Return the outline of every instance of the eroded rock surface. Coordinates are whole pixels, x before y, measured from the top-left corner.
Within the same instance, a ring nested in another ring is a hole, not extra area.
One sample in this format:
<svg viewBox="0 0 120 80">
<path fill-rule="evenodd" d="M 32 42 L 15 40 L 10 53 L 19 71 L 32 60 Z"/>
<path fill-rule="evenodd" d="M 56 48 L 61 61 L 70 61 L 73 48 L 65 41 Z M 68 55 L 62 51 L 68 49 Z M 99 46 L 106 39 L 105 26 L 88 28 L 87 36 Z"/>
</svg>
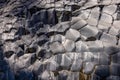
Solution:
<svg viewBox="0 0 120 80">
<path fill-rule="evenodd" d="M 0 0 L 0 80 L 120 80 L 120 0 Z"/>
</svg>

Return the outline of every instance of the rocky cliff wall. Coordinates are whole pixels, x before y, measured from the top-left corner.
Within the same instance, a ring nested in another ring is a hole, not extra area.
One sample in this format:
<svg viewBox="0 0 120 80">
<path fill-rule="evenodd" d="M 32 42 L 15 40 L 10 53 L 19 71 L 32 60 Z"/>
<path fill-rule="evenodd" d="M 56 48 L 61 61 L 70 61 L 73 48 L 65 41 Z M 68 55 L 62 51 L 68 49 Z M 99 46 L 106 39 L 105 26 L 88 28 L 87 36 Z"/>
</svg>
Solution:
<svg viewBox="0 0 120 80">
<path fill-rule="evenodd" d="M 120 80 L 120 22 L 120 0 L 0 0 L 0 80 Z"/>
</svg>

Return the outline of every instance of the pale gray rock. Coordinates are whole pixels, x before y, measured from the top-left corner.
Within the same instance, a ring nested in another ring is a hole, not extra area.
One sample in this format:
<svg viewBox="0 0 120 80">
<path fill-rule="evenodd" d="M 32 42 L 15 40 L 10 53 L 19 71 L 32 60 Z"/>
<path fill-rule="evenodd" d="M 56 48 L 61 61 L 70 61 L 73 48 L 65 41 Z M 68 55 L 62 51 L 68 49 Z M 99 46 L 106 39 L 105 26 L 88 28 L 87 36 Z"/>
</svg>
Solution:
<svg viewBox="0 0 120 80">
<path fill-rule="evenodd" d="M 15 63 L 16 67 L 19 69 L 26 68 L 24 67 L 29 67 L 31 65 L 31 61 L 32 57 L 34 54 L 24 54 L 24 55 L 20 57 L 17 59 L 17 63 Z"/>
<path fill-rule="evenodd" d="M 67 78 L 67 80 L 79 80 L 79 72 L 71 72 Z"/>
<path fill-rule="evenodd" d="M 11 42 L 6 42 L 4 45 L 4 52 L 11 51 L 12 51 L 16 52 L 18 48 L 18 45 L 14 42 L 15 43 Z"/>
<path fill-rule="evenodd" d="M 49 61 L 47 64 L 47 70 L 52 71 L 57 71 L 59 67 L 59 64 L 57 62 L 53 61 Z"/>
<path fill-rule="evenodd" d="M 51 31 L 62 32 L 63 33 L 70 27 L 70 23 L 68 22 L 62 22 L 54 26 L 49 30 Z"/>
<path fill-rule="evenodd" d="M 66 33 L 65 37 L 68 39 L 75 41 L 79 38 L 80 38 L 80 34 L 79 31 L 78 31 L 74 29 L 69 29 Z"/>
<path fill-rule="evenodd" d="M 44 71 L 41 76 L 41 79 L 44 80 L 54 80 L 54 74 L 52 72 L 48 71 Z"/>
<path fill-rule="evenodd" d="M 99 21 L 98 28 L 102 30 L 107 31 L 110 26 L 111 26 L 112 22 L 112 16 L 108 14 L 104 13 L 103 12 Z"/>
<path fill-rule="evenodd" d="M 88 25 L 80 29 L 80 34 L 84 36 L 85 36 L 85 38 L 93 37 L 97 35 L 98 31 L 97 27 Z"/>
<path fill-rule="evenodd" d="M 110 56 L 106 54 L 103 52 L 104 53 L 100 53 L 99 58 L 99 64 L 104 65 L 109 65 L 110 63 Z"/>
<path fill-rule="evenodd" d="M 62 43 L 65 49 L 65 51 L 70 52 L 74 50 L 75 48 L 75 46 L 74 41 L 67 39 L 62 42 Z"/>
<path fill-rule="evenodd" d="M 85 74 L 91 74 L 95 66 L 95 64 L 91 62 L 86 62 L 84 66 L 83 71 Z"/>
<path fill-rule="evenodd" d="M 119 20 L 115 20 L 113 23 L 113 25 L 116 29 L 120 29 L 119 25 L 120 23 L 120 21 Z"/>
<path fill-rule="evenodd" d="M 99 7 L 94 8 L 92 9 L 90 14 L 87 20 L 88 24 L 94 26 L 96 26 L 98 23 L 98 21 L 100 13 L 99 11 L 100 11 Z"/>
<path fill-rule="evenodd" d="M 89 49 L 89 51 L 94 52 L 103 52 L 103 46 L 102 41 L 98 40 L 94 41 L 85 42 Z"/>
<path fill-rule="evenodd" d="M 100 39 L 100 40 L 109 44 L 115 45 L 117 41 L 116 42 L 116 37 L 112 35 L 104 33 L 103 33 Z"/>
<path fill-rule="evenodd" d="M 88 62 L 93 61 L 94 57 L 94 54 L 91 52 L 85 52 L 83 53 L 84 57 L 83 58 L 84 62 Z"/>
<path fill-rule="evenodd" d="M 71 67 L 71 71 L 80 71 L 81 67 L 82 69 L 82 64 L 83 64 L 81 59 L 77 58 L 73 61 L 73 63 Z"/>
<path fill-rule="evenodd" d="M 81 41 L 78 41 L 74 44 L 76 44 L 76 52 L 85 52 L 89 51 L 89 47 L 88 47 L 86 43 L 85 45 L 85 43 Z"/>
<path fill-rule="evenodd" d="M 103 8 L 103 12 L 107 13 L 111 15 L 114 14 L 117 8 L 117 6 L 115 5 L 109 5 Z"/>
<path fill-rule="evenodd" d="M 109 34 L 115 36 L 119 33 L 119 29 L 118 29 L 113 26 L 112 26 L 109 31 Z"/>
<path fill-rule="evenodd" d="M 72 64 L 72 60 L 67 56 L 64 54 L 63 53 L 61 62 L 60 66 L 64 69 L 69 69 L 70 65 Z"/>
<path fill-rule="evenodd" d="M 44 72 L 44 66 L 41 61 L 37 60 L 35 62 L 31 67 L 32 69 L 35 73 L 36 74 L 40 74 L 43 70 Z"/>
<path fill-rule="evenodd" d="M 54 35 L 50 37 L 50 41 L 53 42 L 58 41 L 59 42 L 63 42 L 65 40 L 65 36 L 58 34 L 56 35 Z"/>
<path fill-rule="evenodd" d="M 2 35 L 2 39 L 5 40 L 13 40 L 15 37 L 15 32 L 10 32 L 12 33 L 3 33 Z"/>
<path fill-rule="evenodd" d="M 54 42 L 50 44 L 50 49 L 54 54 L 57 53 L 61 53 L 65 52 L 65 50 L 62 44 L 58 42 Z"/>
<path fill-rule="evenodd" d="M 72 23 L 71 28 L 76 29 L 80 29 L 86 25 L 87 25 L 87 22 L 85 20 L 81 19 L 78 19 L 76 22 L 76 18 L 72 20 L 71 23 Z"/>
</svg>

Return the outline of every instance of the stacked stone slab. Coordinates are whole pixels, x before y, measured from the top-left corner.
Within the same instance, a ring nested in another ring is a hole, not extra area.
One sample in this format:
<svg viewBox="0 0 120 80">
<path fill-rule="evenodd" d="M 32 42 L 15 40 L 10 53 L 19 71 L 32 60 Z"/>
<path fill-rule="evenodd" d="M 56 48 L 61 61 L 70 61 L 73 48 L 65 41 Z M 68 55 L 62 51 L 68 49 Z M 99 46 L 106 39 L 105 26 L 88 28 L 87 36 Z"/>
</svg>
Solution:
<svg viewBox="0 0 120 80">
<path fill-rule="evenodd" d="M 120 0 L 2 0 L 0 3 L 0 80 L 120 80 L 120 22 Z"/>
</svg>

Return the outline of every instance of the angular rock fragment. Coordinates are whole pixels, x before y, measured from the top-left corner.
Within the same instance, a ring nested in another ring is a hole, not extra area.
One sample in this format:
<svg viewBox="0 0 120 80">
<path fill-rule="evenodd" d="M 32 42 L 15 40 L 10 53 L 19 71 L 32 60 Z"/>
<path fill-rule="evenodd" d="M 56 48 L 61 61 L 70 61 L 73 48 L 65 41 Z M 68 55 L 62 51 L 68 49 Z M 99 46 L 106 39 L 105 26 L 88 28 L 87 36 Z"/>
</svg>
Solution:
<svg viewBox="0 0 120 80">
<path fill-rule="evenodd" d="M 67 80 L 79 80 L 80 79 L 79 76 L 79 72 L 72 72 L 68 75 Z"/>
<path fill-rule="evenodd" d="M 65 52 L 65 50 L 62 44 L 58 42 L 52 42 L 54 43 L 50 44 L 50 49 L 54 54 L 57 53 L 61 53 Z"/>
<path fill-rule="evenodd" d="M 59 34 L 55 35 L 54 35 L 50 37 L 50 41 L 53 42 L 57 41 L 62 43 L 65 39 L 66 38 L 62 35 Z"/>
<path fill-rule="evenodd" d="M 97 35 L 98 31 L 98 29 L 97 28 L 93 26 L 88 25 L 80 29 L 80 34 L 84 36 L 85 36 L 85 38 L 93 37 Z"/>
<path fill-rule="evenodd" d="M 104 13 L 103 12 L 99 21 L 98 28 L 102 30 L 107 31 L 110 26 L 111 28 L 112 20 L 112 16 L 108 14 Z"/>
<path fill-rule="evenodd" d="M 98 21 L 100 13 L 99 11 L 100 11 L 99 7 L 94 8 L 92 9 L 90 14 L 87 20 L 88 24 L 94 26 L 96 26 L 98 23 Z"/>
<path fill-rule="evenodd" d="M 103 34 L 100 39 L 100 40 L 109 44 L 115 45 L 116 43 L 116 37 L 109 34 L 103 33 Z"/>
<path fill-rule="evenodd" d="M 99 58 L 99 64 L 104 65 L 109 65 L 110 63 L 110 56 L 105 54 L 106 53 L 100 53 Z"/>
<path fill-rule="evenodd" d="M 89 49 L 87 45 L 83 42 L 81 41 L 79 41 L 75 43 L 76 45 L 76 52 L 85 52 L 89 51 Z"/>
<path fill-rule="evenodd" d="M 64 69 L 69 69 L 70 66 L 72 61 L 69 57 L 64 54 L 62 56 L 62 60 L 60 66 Z"/>
<path fill-rule="evenodd" d="M 66 33 L 65 37 L 68 39 L 75 41 L 79 38 L 80 38 L 80 34 L 79 31 L 78 31 L 74 29 L 69 29 Z"/>
<path fill-rule="evenodd" d="M 94 41 L 85 42 L 89 49 L 89 51 L 94 52 L 103 52 L 103 46 L 102 41 L 98 40 Z"/>
<path fill-rule="evenodd" d="M 86 74 L 91 74 L 94 68 L 95 64 L 91 62 L 86 62 L 84 66 L 83 72 Z"/>
<path fill-rule="evenodd" d="M 80 70 L 82 67 L 82 60 L 78 58 L 76 58 L 73 62 L 72 66 L 71 67 L 71 71 L 80 71 Z"/>
<path fill-rule="evenodd" d="M 63 43 L 62 43 L 65 49 L 65 51 L 70 52 L 74 50 L 75 48 L 75 46 L 74 41 L 66 39 Z"/>
<path fill-rule="evenodd" d="M 103 12 L 107 13 L 111 15 L 114 14 L 117 8 L 117 6 L 115 5 L 111 5 L 107 6 L 103 8 Z"/>
<path fill-rule="evenodd" d="M 76 21 L 76 18 L 74 19 L 70 22 L 74 24 L 70 27 L 72 28 L 75 29 L 80 29 L 86 25 L 87 25 L 87 22 L 85 20 L 77 18 L 79 19 Z"/>
</svg>

